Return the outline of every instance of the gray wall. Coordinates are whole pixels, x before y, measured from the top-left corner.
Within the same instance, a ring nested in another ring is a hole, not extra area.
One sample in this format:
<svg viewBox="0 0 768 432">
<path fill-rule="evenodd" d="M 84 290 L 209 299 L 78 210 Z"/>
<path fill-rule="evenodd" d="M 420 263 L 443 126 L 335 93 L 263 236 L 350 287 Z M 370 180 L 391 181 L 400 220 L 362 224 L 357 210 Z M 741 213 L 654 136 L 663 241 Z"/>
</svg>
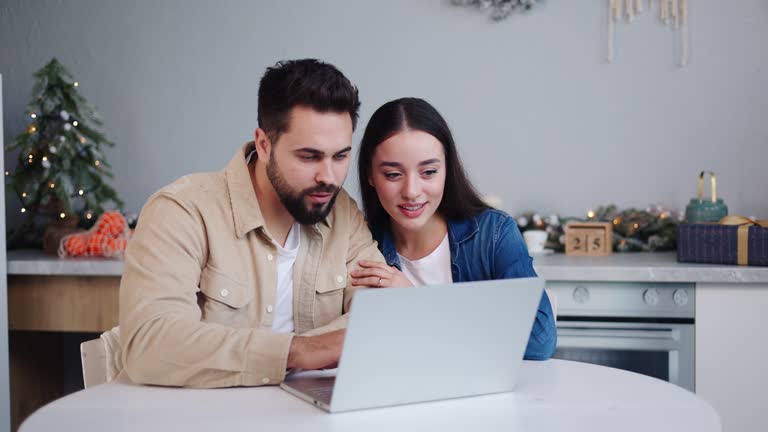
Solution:
<svg viewBox="0 0 768 432">
<path fill-rule="evenodd" d="M 697 171 L 707 168 L 719 174 L 719 191 L 734 213 L 768 217 L 767 183 L 768 134 L 768 3 L 764 0 L 698 0 L 690 3 L 691 60 L 687 68 L 676 67 L 676 35 L 649 15 L 617 29 L 616 63 L 605 64 L 606 0 L 550 1 L 526 16 L 516 16 L 501 23 L 490 22 L 485 13 L 448 6 L 446 0 L 324 1 L 43 1 L 5 0 L 0 8 L 0 70 L 6 77 L 5 112 L 6 140 L 23 129 L 26 121 L 22 111 L 30 96 L 31 74 L 54 55 L 68 65 L 80 80 L 82 92 L 98 107 L 116 147 L 107 153 L 128 208 L 137 212 L 150 193 L 184 173 L 221 169 L 239 145 L 250 138 L 255 124 L 257 83 L 265 67 L 282 58 L 318 57 L 336 64 L 362 89 L 361 128 L 378 105 L 400 96 L 421 96 L 432 102 L 450 122 L 469 171 L 481 191 L 502 196 L 507 211 L 531 209 L 577 216 L 596 204 L 644 207 L 655 202 L 682 209 L 696 191 Z M 18 214 L 16 202 L 10 204 L 12 218 Z"/>
</svg>

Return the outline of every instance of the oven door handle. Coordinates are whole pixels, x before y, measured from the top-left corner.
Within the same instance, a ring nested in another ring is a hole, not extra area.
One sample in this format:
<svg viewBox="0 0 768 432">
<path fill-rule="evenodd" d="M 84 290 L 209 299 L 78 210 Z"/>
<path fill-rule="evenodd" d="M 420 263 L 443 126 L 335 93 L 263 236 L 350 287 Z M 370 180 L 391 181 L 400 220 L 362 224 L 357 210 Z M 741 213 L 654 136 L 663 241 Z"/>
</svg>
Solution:
<svg viewBox="0 0 768 432">
<path fill-rule="evenodd" d="M 569 337 L 584 337 L 607 338 L 638 339 L 673 340 L 679 339 L 679 331 L 670 328 L 656 329 L 639 329 L 617 328 L 604 328 L 592 327 L 588 328 L 582 327 L 558 327 L 557 331 L 558 336 Z"/>
</svg>

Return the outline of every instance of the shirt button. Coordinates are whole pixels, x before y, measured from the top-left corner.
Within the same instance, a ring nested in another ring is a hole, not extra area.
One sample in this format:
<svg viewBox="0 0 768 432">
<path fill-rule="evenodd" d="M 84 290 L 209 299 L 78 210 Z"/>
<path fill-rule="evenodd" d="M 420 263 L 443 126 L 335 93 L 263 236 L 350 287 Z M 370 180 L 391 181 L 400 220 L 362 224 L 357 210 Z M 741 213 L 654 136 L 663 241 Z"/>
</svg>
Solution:
<svg viewBox="0 0 768 432">
<path fill-rule="evenodd" d="M 267 308 L 266 307 L 268 313 L 272 313 L 273 309 L 273 305 L 268 305 Z"/>
<path fill-rule="evenodd" d="M 262 380 L 263 385 L 264 384 L 268 384 L 270 381 L 270 379 L 266 377 L 265 376 Z"/>
<path fill-rule="evenodd" d="M 221 296 L 223 297 L 227 297 L 229 293 L 230 292 L 226 289 L 222 289 L 220 292 Z"/>
<path fill-rule="evenodd" d="M 268 261 L 272 261 L 274 258 L 275 257 L 271 254 L 267 254 L 267 257 Z"/>
<path fill-rule="evenodd" d="M 338 283 L 342 283 L 344 279 L 343 276 L 339 275 L 337 275 L 336 280 Z"/>
</svg>

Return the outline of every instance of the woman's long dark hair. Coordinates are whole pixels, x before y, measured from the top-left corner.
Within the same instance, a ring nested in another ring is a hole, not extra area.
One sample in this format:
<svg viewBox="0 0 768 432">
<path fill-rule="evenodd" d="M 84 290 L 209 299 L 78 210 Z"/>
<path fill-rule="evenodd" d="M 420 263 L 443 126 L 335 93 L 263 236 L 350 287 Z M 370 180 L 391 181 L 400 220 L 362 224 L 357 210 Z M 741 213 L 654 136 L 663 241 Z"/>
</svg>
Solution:
<svg viewBox="0 0 768 432">
<path fill-rule="evenodd" d="M 459 157 L 453 137 L 445 120 L 435 108 L 424 100 L 417 98 L 401 98 L 383 104 L 372 116 L 364 132 L 358 159 L 358 170 L 363 209 L 369 225 L 372 230 L 390 227 L 390 217 L 381 204 L 375 189 L 368 183 L 372 175 L 372 162 L 377 146 L 390 137 L 403 130 L 418 130 L 429 134 L 442 143 L 445 154 L 446 177 L 443 197 L 437 211 L 448 220 L 455 219 L 466 219 L 477 215 L 490 208 L 482 199 L 468 178 Z"/>
</svg>

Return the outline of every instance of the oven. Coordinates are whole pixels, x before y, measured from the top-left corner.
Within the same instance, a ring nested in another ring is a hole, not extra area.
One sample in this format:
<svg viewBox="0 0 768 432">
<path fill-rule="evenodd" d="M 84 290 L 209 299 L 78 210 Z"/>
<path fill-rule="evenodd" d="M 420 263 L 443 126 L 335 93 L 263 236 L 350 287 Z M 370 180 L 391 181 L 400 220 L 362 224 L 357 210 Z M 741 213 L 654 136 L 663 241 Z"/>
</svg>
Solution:
<svg viewBox="0 0 768 432">
<path fill-rule="evenodd" d="M 546 290 L 556 299 L 558 341 L 554 358 L 593 363 L 628 370 L 661 379 L 680 386 L 693 392 L 695 388 L 695 362 L 694 358 L 695 328 L 694 314 L 695 296 L 695 284 L 677 283 L 573 282 L 547 282 Z"/>
</svg>

